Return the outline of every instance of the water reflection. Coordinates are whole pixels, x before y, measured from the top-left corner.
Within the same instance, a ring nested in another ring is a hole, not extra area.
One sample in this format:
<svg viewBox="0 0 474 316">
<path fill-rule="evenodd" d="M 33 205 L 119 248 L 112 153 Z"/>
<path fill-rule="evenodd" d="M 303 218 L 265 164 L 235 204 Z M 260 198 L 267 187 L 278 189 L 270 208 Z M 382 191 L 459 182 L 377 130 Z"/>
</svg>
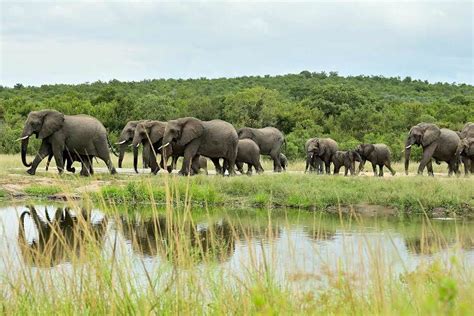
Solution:
<svg viewBox="0 0 474 316">
<path fill-rule="evenodd" d="M 65 262 L 69 262 L 79 259 L 84 253 L 84 249 L 91 243 L 97 246 L 102 245 L 106 231 L 107 221 L 105 217 L 98 221 L 92 223 L 91 212 L 84 209 L 74 214 L 69 208 L 57 208 L 52 219 L 47 209 L 44 212 L 45 220 L 41 217 L 35 207 L 28 205 L 28 210 L 21 213 L 19 222 L 18 235 L 18 241 L 20 252 L 25 263 L 35 266 L 42 267 L 51 267 Z M 32 221 L 34 229 L 33 233 L 29 234 L 25 228 L 25 222 L 28 218 Z"/>
<path fill-rule="evenodd" d="M 134 251 L 138 255 L 151 257 L 159 255 L 169 260 L 174 263 L 186 263 L 190 260 L 197 262 L 215 260 L 221 262 L 228 260 L 234 252 L 235 248 L 235 235 L 232 227 L 227 221 L 223 220 L 206 226 L 195 224 L 189 220 L 185 221 L 176 221 L 173 217 L 159 216 L 155 216 L 147 219 L 130 220 L 126 218 L 122 218 L 122 230 L 124 238 L 131 244 Z"/>
</svg>

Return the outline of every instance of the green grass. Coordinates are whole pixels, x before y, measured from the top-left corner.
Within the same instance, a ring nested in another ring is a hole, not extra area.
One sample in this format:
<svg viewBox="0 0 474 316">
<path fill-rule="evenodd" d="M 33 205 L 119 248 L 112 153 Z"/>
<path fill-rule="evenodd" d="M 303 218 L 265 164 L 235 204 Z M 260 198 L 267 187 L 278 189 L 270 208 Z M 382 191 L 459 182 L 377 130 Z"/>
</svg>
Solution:
<svg viewBox="0 0 474 316">
<path fill-rule="evenodd" d="M 25 189 L 25 193 L 32 196 L 37 197 L 47 197 L 61 192 L 62 191 L 60 187 L 54 186 L 37 185 L 33 185 L 26 188 Z"/>
</svg>

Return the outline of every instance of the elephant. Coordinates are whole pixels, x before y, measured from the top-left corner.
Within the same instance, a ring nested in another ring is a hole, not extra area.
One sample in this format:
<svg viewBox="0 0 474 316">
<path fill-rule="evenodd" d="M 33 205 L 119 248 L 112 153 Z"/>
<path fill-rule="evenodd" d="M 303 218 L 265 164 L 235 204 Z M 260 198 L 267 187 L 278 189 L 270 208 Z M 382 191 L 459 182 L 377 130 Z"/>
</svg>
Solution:
<svg viewBox="0 0 474 316">
<path fill-rule="evenodd" d="M 158 164 L 156 160 L 156 154 L 162 151 L 161 149 L 157 149 L 161 147 L 165 129 L 167 124 L 166 122 L 157 121 L 153 121 L 145 121 L 139 122 L 136 126 L 133 137 L 132 144 L 133 149 L 134 159 L 133 163 L 135 172 L 138 173 L 137 165 L 138 151 L 139 144 L 143 144 L 144 150 L 144 157 L 148 152 L 148 156 L 147 160 L 153 174 L 155 174 L 160 170 L 160 166 Z M 161 162 L 161 167 L 164 167 L 163 156 Z"/>
<path fill-rule="evenodd" d="M 286 170 L 288 166 L 288 160 L 286 156 L 282 153 L 280 153 L 280 161 L 282 170 L 286 171 Z"/>
<path fill-rule="evenodd" d="M 173 142 L 167 146 L 167 158 L 171 155 L 172 161 L 171 165 L 167 166 L 167 171 L 170 173 L 176 169 L 176 165 L 179 157 L 184 157 L 184 150 L 185 146 L 179 145 L 175 142 Z M 208 174 L 207 162 L 207 158 L 200 155 L 198 161 L 194 160 L 193 161 L 191 166 L 195 174 L 199 173 L 199 170 L 204 170 L 205 174 Z M 218 158 L 211 158 L 216 168 L 217 173 L 222 174 L 222 169 L 220 166 Z M 167 164 L 167 159 L 163 158 L 164 156 L 162 150 L 162 164 L 159 165 L 164 169 L 163 165 Z"/>
<path fill-rule="evenodd" d="M 309 151 L 310 144 L 313 148 L 314 145 L 311 145 L 318 139 L 316 138 L 311 138 L 306 141 L 305 146 L 306 161 L 305 172 L 312 172 L 316 171 L 320 175 L 323 171 L 323 161 L 310 150 Z"/>
<path fill-rule="evenodd" d="M 347 176 L 349 171 L 351 175 L 355 175 L 355 161 L 361 162 L 362 158 L 356 150 L 350 150 L 348 151 L 336 151 L 332 156 L 331 160 L 334 165 L 334 174 L 339 174 L 340 167 L 344 166 L 345 170 L 344 175 Z"/>
<path fill-rule="evenodd" d="M 200 155 L 210 158 L 214 163 L 221 158 L 227 161 L 229 168 L 229 175 L 235 175 L 235 161 L 237 154 L 238 138 L 236 130 L 230 123 L 220 120 L 202 121 L 192 117 L 186 117 L 168 121 L 163 138 L 163 146 L 165 158 L 169 156 L 168 151 L 169 145 L 175 143 L 180 146 L 184 146 L 184 158 L 182 167 L 178 174 L 182 175 L 195 174 L 196 170 L 192 167 L 192 163 L 197 163 Z"/>
<path fill-rule="evenodd" d="M 122 169 L 122 164 L 125 152 L 128 146 L 132 143 L 136 126 L 140 123 L 146 120 L 137 120 L 135 121 L 129 121 L 122 130 L 116 145 L 119 145 L 119 150 L 118 167 Z M 149 168 L 149 159 L 150 153 L 148 152 L 149 146 L 143 149 L 142 160 L 143 168 Z"/>
<path fill-rule="evenodd" d="M 364 170 L 364 166 L 366 161 L 370 161 L 372 165 L 374 176 L 377 176 L 377 166 L 379 167 L 379 171 L 378 176 L 383 177 L 383 168 L 384 166 L 388 168 L 393 176 L 396 174 L 396 173 L 391 166 L 391 152 L 388 146 L 384 144 L 364 144 L 359 144 L 356 150 L 362 159 L 361 163 L 359 164 L 359 168 L 358 173 Z"/>
<path fill-rule="evenodd" d="M 239 129 L 237 133 L 240 139 L 250 139 L 254 141 L 258 146 L 260 150 L 260 154 L 269 156 L 272 158 L 274 167 L 274 172 L 280 172 L 282 171 L 280 159 L 281 148 L 284 143 L 286 143 L 283 133 L 277 129 L 273 127 L 268 127 L 257 129 L 248 127 L 244 127 Z"/>
<path fill-rule="evenodd" d="M 206 173 L 204 174 L 208 175 L 208 170 L 207 163 L 208 163 L 206 158 L 202 156 L 199 156 L 199 170 L 203 169 L 202 170 Z"/>
<path fill-rule="evenodd" d="M 94 174 L 92 163 L 93 156 L 80 156 L 70 152 L 65 151 L 64 150 L 63 155 L 65 158 L 66 169 L 68 172 L 75 173 L 76 169 L 72 166 L 74 162 L 81 162 L 82 166 L 82 168 L 80 174 L 85 176 Z M 53 157 L 53 153 L 51 152 L 48 157 L 45 170 L 48 171 L 51 160 Z"/>
<path fill-rule="evenodd" d="M 80 257 L 82 249 L 88 244 L 93 243 L 97 245 L 102 245 L 107 228 L 107 218 L 105 217 L 99 221 L 92 223 L 91 217 L 91 213 L 83 209 L 74 216 L 69 208 L 57 208 L 53 219 L 50 218 L 46 209 L 45 212 L 46 220 L 41 219 L 37 211 L 33 206 L 28 206 L 29 211 L 24 211 L 20 216 L 18 240 L 22 256 L 26 262 L 38 267 L 51 267 L 64 262 L 70 261 L 75 257 Z M 28 242 L 25 230 L 25 219 L 27 215 L 30 216 L 37 231 L 37 237 L 30 243 Z M 80 221 L 78 217 L 82 217 Z"/>
<path fill-rule="evenodd" d="M 418 174 L 422 175 L 425 167 L 427 167 L 429 176 L 433 176 L 432 159 L 433 159 L 439 162 L 443 161 L 448 163 L 448 174 L 459 173 L 459 159 L 461 144 L 461 140 L 457 133 L 449 129 L 444 128 L 440 129 L 437 125 L 430 123 L 420 123 L 411 128 L 406 141 L 405 148 L 405 172 L 408 176 L 409 161 L 411 152 L 411 146 L 416 145 L 421 146 L 423 150 L 423 156 L 418 169 Z"/>
<path fill-rule="evenodd" d="M 80 156 L 89 156 L 98 157 L 105 162 L 111 174 L 115 174 L 116 171 L 110 158 L 109 149 L 109 144 L 106 129 L 98 120 L 90 116 L 84 115 L 65 115 L 62 113 L 54 110 L 30 111 L 20 139 L 22 141 L 21 150 L 21 157 L 23 165 L 31 168 L 27 171 L 31 176 L 35 174 L 37 167 L 42 160 L 52 152 L 60 175 L 64 168 L 64 151 L 71 152 Z M 42 141 L 40 148 L 32 163 L 27 163 L 26 156 L 29 138 L 33 134 Z"/>
<path fill-rule="evenodd" d="M 244 163 L 246 163 L 248 167 L 247 171 L 247 175 L 252 175 L 252 168 L 255 167 L 257 173 L 263 173 L 264 170 L 260 162 L 260 150 L 257 144 L 253 140 L 249 139 L 239 139 L 238 143 L 238 147 L 236 161 L 236 166 L 238 171 L 242 174 L 244 173 L 243 168 Z M 227 169 L 226 165 L 223 169 Z"/>
<path fill-rule="evenodd" d="M 468 122 L 463 128 L 459 135 L 461 139 L 461 147 L 459 151 L 460 157 L 462 162 L 464 166 L 465 175 L 468 176 L 470 172 L 471 174 L 474 173 L 474 123 Z"/>
<path fill-rule="evenodd" d="M 332 155 L 334 155 L 338 149 L 338 144 L 333 139 L 329 138 L 316 138 L 309 142 L 307 152 L 312 153 L 312 160 L 315 157 L 319 157 L 322 161 L 324 163 L 325 167 L 326 174 L 330 174 L 330 167 Z"/>
</svg>

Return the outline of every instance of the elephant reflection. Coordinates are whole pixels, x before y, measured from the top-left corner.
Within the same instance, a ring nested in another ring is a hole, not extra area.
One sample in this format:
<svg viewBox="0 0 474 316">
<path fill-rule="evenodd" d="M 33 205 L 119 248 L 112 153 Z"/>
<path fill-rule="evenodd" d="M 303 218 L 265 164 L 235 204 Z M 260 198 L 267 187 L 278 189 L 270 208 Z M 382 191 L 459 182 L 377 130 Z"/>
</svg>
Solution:
<svg viewBox="0 0 474 316">
<path fill-rule="evenodd" d="M 70 208 L 57 208 L 53 219 L 50 218 L 46 209 L 45 212 L 46 220 L 43 220 L 33 206 L 29 206 L 29 211 L 24 211 L 20 216 L 18 240 L 21 254 L 25 262 L 31 265 L 39 267 L 52 267 L 61 263 L 70 261 L 81 256 L 85 247 L 92 243 L 98 246 L 102 245 L 107 226 L 107 220 L 105 217 L 98 222 L 92 224 L 91 213 L 84 209 L 76 215 L 72 214 Z M 31 217 L 38 236 L 31 241 L 33 242 L 28 242 L 25 229 L 25 219 L 27 215 Z"/>
<path fill-rule="evenodd" d="M 458 231 L 457 236 L 449 236 L 443 235 L 429 234 L 422 236 L 410 237 L 406 237 L 404 241 L 408 251 L 418 255 L 432 255 L 443 250 L 453 247 L 459 247 L 466 250 L 474 249 L 474 239 L 470 233 L 464 234 L 466 233 Z"/>
<path fill-rule="evenodd" d="M 187 259 L 198 262 L 208 259 L 222 261 L 226 261 L 233 255 L 235 248 L 235 236 L 231 225 L 225 221 L 215 223 L 206 227 L 200 227 L 189 222 L 182 222 L 178 223 L 163 216 L 159 216 L 144 220 L 136 220 L 130 221 L 122 218 L 122 228 L 124 237 L 130 242 L 134 251 L 139 254 L 145 256 L 152 256 L 161 255 L 174 263 L 179 264 Z"/>
<path fill-rule="evenodd" d="M 336 230 L 334 229 L 328 229 L 320 227 L 306 227 L 304 230 L 308 238 L 309 238 L 313 241 L 319 242 L 326 241 L 334 240 L 336 236 Z"/>
</svg>

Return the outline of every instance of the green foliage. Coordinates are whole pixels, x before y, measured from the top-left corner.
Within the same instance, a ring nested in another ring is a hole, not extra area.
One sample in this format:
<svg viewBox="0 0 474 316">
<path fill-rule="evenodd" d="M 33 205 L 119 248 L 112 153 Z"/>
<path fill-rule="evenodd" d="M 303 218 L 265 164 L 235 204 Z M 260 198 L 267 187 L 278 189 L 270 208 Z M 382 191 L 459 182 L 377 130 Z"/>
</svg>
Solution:
<svg viewBox="0 0 474 316">
<path fill-rule="evenodd" d="M 474 121 L 474 86 L 464 84 L 430 83 L 410 78 L 386 78 L 378 76 L 365 76 L 343 77 L 334 72 L 328 74 L 324 72 L 316 73 L 305 70 L 300 73 L 281 76 L 255 76 L 235 78 L 174 80 L 146 80 L 139 82 L 121 82 L 116 80 L 75 85 L 44 85 L 40 87 L 28 87 L 18 84 L 13 88 L 0 88 L 0 153 L 17 153 L 20 149 L 19 144 L 13 141 L 20 135 L 26 117 L 31 110 L 53 108 L 68 114 L 90 114 L 102 121 L 114 140 L 129 119 L 148 119 L 167 120 L 190 115 L 205 120 L 219 118 L 231 122 L 237 128 L 244 126 L 259 127 L 274 126 L 285 132 L 287 143 L 286 155 L 291 159 L 304 157 L 303 147 L 307 138 L 319 136 L 333 137 L 340 145 L 341 149 L 349 149 L 361 142 L 385 143 L 391 147 L 395 160 L 400 159 L 406 134 L 410 127 L 422 121 L 435 122 L 440 126 L 458 130 L 468 121 Z M 29 151 L 35 154 L 40 142 L 32 139 Z"/>
<path fill-rule="evenodd" d="M 38 197 L 45 197 L 59 193 L 61 190 L 60 188 L 56 186 L 37 185 L 33 185 L 31 186 L 26 188 L 24 192 L 30 195 Z"/>
</svg>

